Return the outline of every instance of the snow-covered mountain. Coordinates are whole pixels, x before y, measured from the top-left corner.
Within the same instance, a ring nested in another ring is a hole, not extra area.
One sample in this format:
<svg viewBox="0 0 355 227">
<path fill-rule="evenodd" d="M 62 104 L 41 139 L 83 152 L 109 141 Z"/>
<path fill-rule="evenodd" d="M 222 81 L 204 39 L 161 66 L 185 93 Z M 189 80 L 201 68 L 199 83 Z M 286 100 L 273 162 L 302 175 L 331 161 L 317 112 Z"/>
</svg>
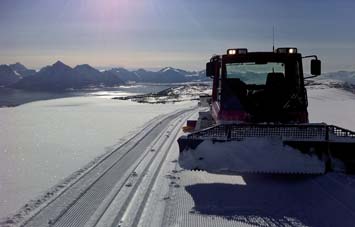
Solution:
<svg viewBox="0 0 355 227">
<path fill-rule="evenodd" d="M 81 64 L 83 65 L 78 65 L 73 69 L 77 75 L 76 76 L 80 77 L 81 83 L 87 85 L 87 86 L 92 85 L 99 84 L 100 82 L 101 72 L 87 64 Z"/>
<path fill-rule="evenodd" d="M 307 80 L 306 81 L 306 85 L 311 86 L 316 86 L 336 88 L 340 88 L 344 90 L 350 91 L 354 93 L 355 93 L 355 72 L 349 71 L 339 71 L 337 72 L 333 72 L 325 73 L 318 77 Z"/>
<path fill-rule="evenodd" d="M 75 76 L 74 72 L 72 68 L 59 61 L 50 66 L 47 66 L 43 68 L 37 73 L 30 77 L 26 77 L 14 84 L 13 87 L 16 88 L 28 90 L 60 90 L 72 87 L 76 82 Z"/>
<path fill-rule="evenodd" d="M 26 68 L 24 65 L 18 62 L 14 64 L 10 64 L 9 66 L 15 73 L 16 74 L 21 75 L 19 76 L 24 77 L 32 75 L 36 73 L 36 71 L 31 69 Z"/>
<path fill-rule="evenodd" d="M 207 81 L 210 79 L 205 76 L 205 71 L 194 72 L 185 71 L 187 70 L 178 69 L 171 67 L 165 67 L 158 71 L 149 71 L 144 69 L 140 69 L 132 71 L 122 68 L 114 68 L 110 70 L 106 71 L 116 75 L 121 79 L 126 82 L 133 82 L 154 83 L 177 83 L 188 82 Z"/>
<path fill-rule="evenodd" d="M 0 65 L 0 86 L 8 86 L 15 83 L 21 79 L 21 78 L 32 75 L 36 73 L 36 71 L 31 69 L 26 68 L 25 66 L 20 63 L 16 62 L 18 63 L 7 65 Z"/>
<path fill-rule="evenodd" d="M 323 84 L 330 86 L 328 87 L 333 87 L 342 88 L 346 90 L 350 90 L 355 91 L 355 72 L 349 71 L 339 71 L 337 72 L 332 72 L 326 73 L 317 78 L 316 81 Z"/>
<path fill-rule="evenodd" d="M 105 73 L 109 73 L 116 76 L 122 80 L 126 82 L 134 82 L 141 81 L 141 80 L 140 76 L 136 73 L 129 71 L 126 69 L 121 67 L 119 68 L 114 68 L 110 70 L 105 71 Z"/>
<path fill-rule="evenodd" d="M 210 79 L 205 76 L 205 71 L 188 71 L 171 67 L 165 67 L 158 71 L 152 71 L 141 69 L 130 71 L 124 68 L 114 68 L 101 72 L 87 64 L 77 65 L 76 67 L 72 68 L 60 61 L 58 61 L 52 65 L 46 66 L 37 72 L 34 70 L 29 69 L 20 63 L 17 63 L 9 65 L 1 65 L 0 70 L 0 86 L 6 86 L 20 89 L 31 90 L 61 90 L 71 88 L 82 88 L 92 86 L 114 86 L 126 83 L 134 83 L 138 82 L 145 83 L 173 83 L 194 82 L 209 81 Z"/>
<path fill-rule="evenodd" d="M 173 72 L 187 75 L 192 73 L 181 69 L 177 69 L 172 67 L 165 67 L 160 70 L 158 71 L 163 73 L 166 72 Z"/>
<path fill-rule="evenodd" d="M 326 73 L 320 77 L 318 78 L 321 79 L 330 79 L 339 81 L 355 85 L 355 72 L 353 71 L 337 71 L 339 72 L 334 72 Z"/>
<path fill-rule="evenodd" d="M 0 86 L 7 86 L 12 84 L 15 83 L 20 80 L 21 76 L 13 71 L 10 66 L 6 65 L 0 65 Z"/>
<path fill-rule="evenodd" d="M 0 86 L 12 86 L 17 88 L 33 90 L 44 90 L 75 88 L 81 88 L 89 86 L 115 86 L 120 84 L 133 82 L 150 83 L 173 83 L 192 82 L 209 81 L 210 79 L 205 76 L 205 70 L 199 71 L 189 71 L 166 66 L 158 71 L 152 71 L 141 69 L 131 71 L 121 67 L 108 70 L 101 72 L 87 64 L 79 65 L 72 68 L 59 61 L 52 65 L 44 67 L 38 73 L 34 70 L 28 69 L 20 63 L 0 66 Z M 321 85 L 340 88 L 347 90 L 355 91 L 355 71 L 339 71 L 335 72 L 325 73 L 319 77 L 305 81 L 309 85 Z M 31 78 L 25 78 L 31 75 Z"/>
<path fill-rule="evenodd" d="M 52 65 L 44 67 L 37 73 L 29 77 L 25 77 L 13 85 L 12 87 L 21 89 L 30 90 L 53 90 L 58 91 L 73 88 L 77 89 L 92 86 L 114 86 L 123 84 L 124 82 L 114 75 L 109 74 L 100 72 L 94 68 L 86 64 L 84 65 L 79 65 L 74 68 L 69 67 L 60 61 L 58 61 Z"/>
</svg>

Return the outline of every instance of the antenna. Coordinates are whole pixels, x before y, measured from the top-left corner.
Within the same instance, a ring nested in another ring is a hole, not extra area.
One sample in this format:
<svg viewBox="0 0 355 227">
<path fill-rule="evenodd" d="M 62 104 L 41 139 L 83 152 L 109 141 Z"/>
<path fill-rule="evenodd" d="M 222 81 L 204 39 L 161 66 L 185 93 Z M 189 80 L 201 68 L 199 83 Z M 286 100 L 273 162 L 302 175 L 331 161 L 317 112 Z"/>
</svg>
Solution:
<svg viewBox="0 0 355 227">
<path fill-rule="evenodd" d="M 272 37 L 273 41 L 272 39 L 273 45 L 273 49 L 272 49 L 274 53 L 275 49 L 275 31 L 274 26 L 273 24 L 272 31 Z"/>
</svg>

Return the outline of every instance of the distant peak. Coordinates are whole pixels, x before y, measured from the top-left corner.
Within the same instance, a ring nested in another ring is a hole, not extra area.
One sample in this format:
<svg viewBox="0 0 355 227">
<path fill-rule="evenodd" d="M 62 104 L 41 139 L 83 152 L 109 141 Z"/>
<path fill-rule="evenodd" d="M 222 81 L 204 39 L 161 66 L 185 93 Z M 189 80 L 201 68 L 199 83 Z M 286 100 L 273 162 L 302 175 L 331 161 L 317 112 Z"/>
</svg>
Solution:
<svg viewBox="0 0 355 227">
<path fill-rule="evenodd" d="M 59 60 L 52 65 L 52 66 L 58 68 L 56 67 L 66 68 L 70 68 L 70 67 Z"/>
<path fill-rule="evenodd" d="M 88 64 L 81 64 L 79 65 L 78 65 L 74 68 L 91 68 L 89 69 L 94 68 L 92 67 Z"/>
<path fill-rule="evenodd" d="M 14 63 L 16 64 L 12 64 L 8 65 L 14 70 L 21 71 L 27 70 L 27 68 L 22 64 L 18 62 Z"/>
<path fill-rule="evenodd" d="M 83 64 L 75 66 L 74 70 L 78 71 L 82 73 L 93 73 L 97 72 L 96 73 L 100 72 L 99 70 L 93 67 L 88 64 Z"/>
<path fill-rule="evenodd" d="M 8 65 L 4 64 L 0 64 L 0 67 L 3 68 L 10 68 L 10 69 L 12 68 Z"/>
<path fill-rule="evenodd" d="M 179 69 L 172 67 L 164 67 L 166 68 L 162 68 L 159 72 L 163 73 L 168 71 L 170 72 L 174 71 L 172 72 L 183 74 L 188 74 L 190 73 L 184 70 L 180 69 Z"/>
<path fill-rule="evenodd" d="M 165 67 L 160 70 L 160 72 L 164 72 L 170 70 L 174 70 L 174 68 L 169 66 L 170 67 Z"/>
<path fill-rule="evenodd" d="M 55 62 L 54 65 L 59 64 L 65 64 L 61 61 L 59 60 Z"/>
</svg>

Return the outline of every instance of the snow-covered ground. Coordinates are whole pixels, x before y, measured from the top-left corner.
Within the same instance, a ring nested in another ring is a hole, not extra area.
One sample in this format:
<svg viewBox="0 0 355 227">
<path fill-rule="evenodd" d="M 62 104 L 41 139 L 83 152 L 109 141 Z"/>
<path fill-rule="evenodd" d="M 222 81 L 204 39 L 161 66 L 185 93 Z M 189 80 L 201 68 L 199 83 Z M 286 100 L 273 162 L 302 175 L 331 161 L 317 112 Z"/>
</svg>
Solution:
<svg viewBox="0 0 355 227">
<path fill-rule="evenodd" d="M 159 115 L 196 104 L 196 102 L 182 102 L 174 104 L 142 104 L 128 101 L 112 100 L 112 93 L 101 93 L 99 97 L 80 97 L 36 102 L 13 108 L 0 109 L 0 165 L 0 216 L 6 216 L 31 199 L 36 197 L 58 182 L 106 151 L 112 151 L 122 140 L 135 132 L 151 119 Z M 338 89 L 316 86 L 308 89 L 310 122 L 325 122 L 338 125 L 355 131 L 355 121 L 352 117 L 355 112 L 355 95 Z M 199 209 L 205 209 L 198 204 L 194 205 Z M 185 188 L 180 188 L 181 192 L 186 194 Z M 175 151 L 173 156 L 177 156 L 177 146 Z M 187 183 L 182 187 L 192 184 Z M 191 212 L 190 208 L 186 212 Z"/>
<path fill-rule="evenodd" d="M 79 97 L 58 99 L 46 101 L 41 101 L 30 103 L 13 108 L 0 108 L 0 217 L 6 216 L 14 212 L 28 201 L 40 195 L 49 188 L 79 169 L 95 158 L 114 149 L 120 143 L 142 127 L 146 123 L 157 116 L 196 104 L 196 102 L 183 102 L 175 104 L 141 104 L 129 101 L 112 100 L 113 95 L 117 97 L 117 93 L 106 92 L 94 95 L 100 96 Z"/>
</svg>

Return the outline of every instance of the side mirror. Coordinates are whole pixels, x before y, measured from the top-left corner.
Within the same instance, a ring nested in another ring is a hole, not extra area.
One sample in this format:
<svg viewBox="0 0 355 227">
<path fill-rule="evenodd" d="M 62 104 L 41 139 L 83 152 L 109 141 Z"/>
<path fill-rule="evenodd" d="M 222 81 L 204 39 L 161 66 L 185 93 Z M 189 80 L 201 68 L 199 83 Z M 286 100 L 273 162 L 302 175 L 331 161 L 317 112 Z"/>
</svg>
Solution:
<svg viewBox="0 0 355 227">
<path fill-rule="evenodd" d="M 321 61 L 317 59 L 313 59 L 312 61 L 311 59 L 311 74 L 315 76 L 317 76 L 321 75 Z"/>
<path fill-rule="evenodd" d="M 214 66 L 213 62 L 208 62 L 206 65 L 206 75 L 207 77 L 211 77 L 212 79 L 214 72 Z"/>
</svg>

